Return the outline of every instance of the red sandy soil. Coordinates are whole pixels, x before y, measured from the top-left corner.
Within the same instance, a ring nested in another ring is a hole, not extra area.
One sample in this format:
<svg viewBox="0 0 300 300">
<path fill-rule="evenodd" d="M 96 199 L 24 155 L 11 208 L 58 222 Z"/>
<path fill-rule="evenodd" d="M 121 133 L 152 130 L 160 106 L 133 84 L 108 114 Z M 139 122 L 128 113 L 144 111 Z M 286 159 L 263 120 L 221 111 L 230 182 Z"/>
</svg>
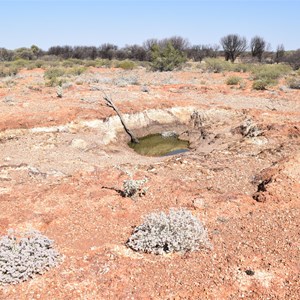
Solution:
<svg viewBox="0 0 300 300">
<path fill-rule="evenodd" d="M 56 246 L 65 260 L 57 267 L 24 283 L 0 287 L 0 299 L 256 299 L 299 299 L 300 285 L 300 91 L 286 88 L 284 80 L 270 90 L 253 92 L 249 73 L 232 73 L 220 74 L 204 73 L 199 69 L 165 73 L 152 73 L 142 68 L 130 71 L 118 69 L 91 69 L 85 74 L 67 80 L 71 83 L 63 88 L 63 98 L 57 98 L 55 87 L 45 87 L 42 69 L 23 71 L 14 78 L 1 79 L 0 88 L 0 232 L 3 236 L 10 227 L 21 231 L 33 227 L 55 241 Z M 156 158 L 140 156 L 127 147 L 124 138 L 106 145 L 102 144 L 97 130 L 78 126 L 82 120 L 104 119 L 116 114 L 102 102 L 103 92 L 110 94 L 122 112 L 132 114 L 150 109 L 193 106 L 203 115 L 203 127 L 191 127 L 188 133 L 193 150 L 180 155 Z M 186 254 L 171 254 L 160 256 L 135 252 L 125 246 L 133 228 L 141 223 L 144 216 L 153 211 L 165 211 L 182 207 L 187 208 L 204 223 L 214 248 Z M 144 197 L 124 198 L 113 189 L 121 189 L 123 181 L 129 178 L 124 171 L 129 171 L 138 179 L 148 177 L 148 191 Z M 75 130 L 69 132 L 57 131 L 34 133 L 29 129 L 67 124 L 73 121 Z M 262 133 L 255 137 L 243 135 L 240 128 L 245 120 L 250 120 Z M 243 77 L 244 86 L 227 86 L 226 78 L 233 75 Z M 84 145 L 74 146 L 73 140 L 85 141 Z"/>
</svg>

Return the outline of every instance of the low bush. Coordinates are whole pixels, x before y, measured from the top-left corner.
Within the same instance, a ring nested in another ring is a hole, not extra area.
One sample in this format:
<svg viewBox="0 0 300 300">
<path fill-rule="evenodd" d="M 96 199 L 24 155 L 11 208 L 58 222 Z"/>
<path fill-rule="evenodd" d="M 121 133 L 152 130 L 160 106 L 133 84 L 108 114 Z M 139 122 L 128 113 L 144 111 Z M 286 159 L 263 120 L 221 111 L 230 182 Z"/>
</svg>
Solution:
<svg viewBox="0 0 300 300">
<path fill-rule="evenodd" d="M 267 86 L 271 85 L 270 84 L 270 82 L 266 80 L 262 80 L 258 79 L 260 80 L 255 80 L 252 85 L 252 88 L 255 90 L 266 90 Z"/>
<path fill-rule="evenodd" d="M 124 87 L 130 85 L 139 85 L 138 78 L 139 77 L 133 76 L 129 76 L 127 77 L 123 77 L 117 78 L 113 80 L 114 84 L 120 87 Z"/>
<path fill-rule="evenodd" d="M 117 68 L 121 68 L 125 70 L 131 70 L 135 68 L 136 66 L 136 65 L 133 61 L 127 60 L 122 61 L 116 62 L 115 67 Z"/>
<path fill-rule="evenodd" d="M 45 85 L 49 87 L 60 86 L 62 85 L 65 80 L 61 78 L 62 76 L 66 74 L 66 70 L 62 68 L 50 68 L 45 71 L 44 75 L 45 81 L 46 79 Z"/>
<path fill-rule="evenodd" d="M 231 64 L 231 71 L 238 72 L 247 72 L 251 71 L 253 66 L 251 64 L 247 63 L 233 63 L 235 64 Z"/>
<path fill-rule="evenodd" d="M 87 69 L 87 67 L 82 66 L 79 66 L 71 68 L 67 71 L 67 74 L 72 75 L 80 75 L 86 71 Z"/>
<path fill-rule="evenodd" d="M 35 63 L 35 67 L 38 68 L 42 68 L 45 64 L 45 62 L 41 60 L 36 60 Z"/>
<path fill-rule="evenodd" d="M 226 71 L 231 71 L 232 67 L 232 63 L 229 62 L 222 59 L 216 58 L 208 58 L 206 59 L 205 60 L 205 68 L 209 71 L 215 73 L 220 73 Z"/>
<path fill-rule="evenodd" d="M 0 242 L 0 284 L 15 284 L 32 278 L 36 274 L 42 274 L 50 268 L 56 266 L 60 261 L 60 255 L 53 247 L 53 241 L 44 236 L 39 231 L 33 231 L 27 232 L 19 236 L 14 231 L 9 231 L 8 235 L 1 237 Z"/>
<path fill-rule="evenodd" d="M 132 197 L 136 195 L 140 196 L 140 197 L 146 194 L 147 190 L 148 189 L 142 186 L 147 182 L 147 178 L 143 178 L 145 179 L 137 180 L 132 179 L 126 180 L 124 180 L 123 185 L 123 191 L 122 193 L 124 197 Z"/>
<path fill-rule="evenodd" d="M 256 67 L 252 69 L 252 74 L 254 75 L 254 79 L 257 80 L 265 80 L 270 81 L 275 80 L 291 72 L 291 67 L 288 66 L 283 64 L 278 64 L 274 65 L 264 65 L 256 66 Z"/>
<path fill-rule="evenodd" d="M 288 86 L 292 89 L 300 89 L 300 78 L 291 78 L 293 79 L 289 79 L 288 82 Z"/>
<path fill-rule="evenodd" d="M 61 63 L 63 67 L 71 67 L 69 68 L 76 66 L 80 66 L 85 64 L 85 60 L 76 59 L 74 58 L 70 58 L 65 60 Z"/>
<path fill-rule="evenodd" d="M 108 68 L 112 66 L 112 61 L 108 59 L 97 59 L 95 60 L 96 64 L 96 67 L 106 67 Z"/>
<path fill-rule="evenodd" d="M 50 68 L 45 71 L 44 76 L 45 78 L 50 80 L 54 78 L 60 77 L 66 74 L 66 70 L 62 68 Z"/>
<path fill-rule="evenodd" d="M 235 85 L 239 84 L 242 80 L 242 78 L 237 76 L 231 76 L 226 80 L 226 84 L 229 85 Z"/>
<path fill-rule="evenodd" d="M 87 67 L 97 67 L 97 61 L 95 60 L 88 60 L 84 62 L 84 66 Z"/>
<path fill-rule="evenodd" d="M 2 65 L 0 65 L 0 77 L 4 77 L 13 76 L 17 74 L 19 72 L 20 68 L 16 66 L 11 65 L 7 67 L 8 66 Z"/>
<path fill-rule="evenodd" d="M 138 226 L 134 229 L 133 233 L 127 242 L 127 246 L 136 251 L 140 251 L 148 253 L 159 254 L 178 252 L 196 251 L 203 247 L 210 247 L 207 231 L 202 224 L 190 211 L 183 209 L 176 210 L 172 208 L 168 214 L 161 212 L 149 214 L 144 220 L 144 223 Z"/>
<path fill-rule="evenodd" d="M 18 59 L 16 60 L 11 62 L 11 65 L 14 66 L 18 67 L 19 68 L 25 68 L 29 63 L 29 61 L 24 59 Z"/>
</svg>

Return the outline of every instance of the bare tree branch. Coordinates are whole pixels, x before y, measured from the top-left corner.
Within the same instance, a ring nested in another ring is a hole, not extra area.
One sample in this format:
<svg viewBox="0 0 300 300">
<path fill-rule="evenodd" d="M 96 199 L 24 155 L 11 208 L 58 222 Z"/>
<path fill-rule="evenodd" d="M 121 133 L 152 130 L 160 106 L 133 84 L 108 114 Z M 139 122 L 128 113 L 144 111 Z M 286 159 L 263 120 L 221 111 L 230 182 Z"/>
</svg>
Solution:
<svg viewBox="0 0 300 300">
<path fill-rule="evenodd" d="M 106 105 L 111 108 L 116 112 L 119 117 L 122 124 L 127 134 L 130 136 L 132 144 L 133 143 L 139 143 L 139 141 L 135 135 L 133 133 L 127 126 L 122 116 L 122 115 L 118 109 L 115 105 L 110 97 L 104 93 L 104 97 L 103 97 L 106 102 Z"/>
</svg>

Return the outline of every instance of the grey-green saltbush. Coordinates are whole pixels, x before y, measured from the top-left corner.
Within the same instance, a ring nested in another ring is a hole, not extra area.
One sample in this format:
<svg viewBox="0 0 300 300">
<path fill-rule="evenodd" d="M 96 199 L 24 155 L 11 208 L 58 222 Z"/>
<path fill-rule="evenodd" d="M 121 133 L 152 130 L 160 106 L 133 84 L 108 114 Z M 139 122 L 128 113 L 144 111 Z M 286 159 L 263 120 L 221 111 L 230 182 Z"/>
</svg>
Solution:
<svg viewBox="0 0 300 300">
<path fill-rule="evenodd" d="M 133 233 L 127 242 L 127 246 L 136 251 L 146 252 L 147 253 L 160 254 L 176 252 L 182 252 L 195 251 L 201 248 L 206 247 L 210 248 L 211 246 L 208 236 L 207 231 L 199 219 L 193 216 L 191 212 L 185 209 L 178 209 L 180 210 L 171 209 L 169 214 L 162 212 L 148 214 L 144 220 L 144 223 L 138 226 L 134 229 Z"/>
<path fill-rule="evenodd" d="M 137 180 L 131 179 L 123 181 L 123 193 L 124 197 L 132 197 L 136 195 L 140 196 L 140 197 L 146 194 L 147 190 L 147 188 L 142 188 L 143 185 L 147 182 L 147 178 L 143 178 L 145 179 Z"/>
<path fill-rule="evenodd" d="M 1 237 L 0 242 L 0 284 L 15 284 L 27 280 L 37 274 L 42 274 L 50 268 L 56 266 L 60 260 L 60 255 L 53 247 L 53 241 L 44 236 L 39 231 L 30 231 L 22 234 L 19 238 L 11 229 L 6 236 Z"/>
</svg>

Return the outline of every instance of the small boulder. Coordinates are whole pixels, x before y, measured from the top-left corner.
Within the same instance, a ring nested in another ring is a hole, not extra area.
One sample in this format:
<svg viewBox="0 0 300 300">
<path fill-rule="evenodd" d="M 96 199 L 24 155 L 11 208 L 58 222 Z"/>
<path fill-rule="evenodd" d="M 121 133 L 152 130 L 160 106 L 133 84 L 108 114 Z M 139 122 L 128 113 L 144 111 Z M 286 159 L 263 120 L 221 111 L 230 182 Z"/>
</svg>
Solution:
<svg viewBox="0 0 300 300">
<path fill-rule="evenodd" d="M 86 149 L 88 145 L 87 142 L 81 139 L 73 139 L 71 143 L 71 147 L 81 150 L 85 150 Z"/>
</svg>

